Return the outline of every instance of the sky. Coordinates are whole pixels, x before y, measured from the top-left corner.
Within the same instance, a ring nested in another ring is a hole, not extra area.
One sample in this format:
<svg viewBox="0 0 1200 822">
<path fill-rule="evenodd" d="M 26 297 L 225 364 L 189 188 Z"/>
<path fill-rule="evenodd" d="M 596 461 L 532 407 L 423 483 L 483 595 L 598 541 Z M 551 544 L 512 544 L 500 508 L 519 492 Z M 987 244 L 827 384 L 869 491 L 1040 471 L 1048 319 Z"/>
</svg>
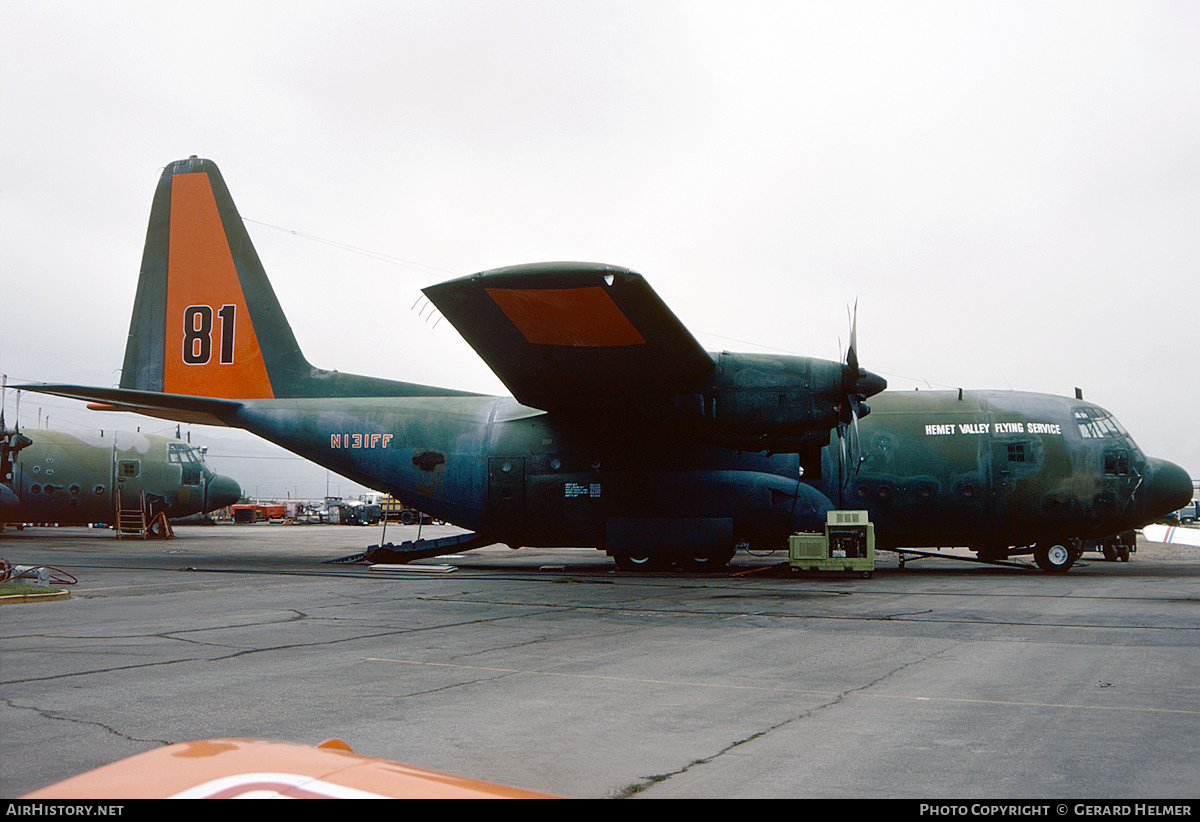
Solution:
<svg viewBox="0 0 1200 822">
<path fill-rule="evenodd" d="M 1200 211 L 1200 5 L 1193 2 L 905 2 L 498 0 L 177 3 L 0 0 L 0 368 L 9 382 L 117 383 L 151 198 L 163 165 L 194 154 L 218 162 L 306 357 L 323 368 L 490 393 L 508 393 L 449 324 L 431 318 L 418 289 L 450 278 L 511 264 L 552 260 L 604 261 L 638 270 L 709 350 L 772 351 L 838 359 L 848 337 L 848 307 L 857 303 L 859 357 L 896 390 L 943 388 L 1024 390 L 1085 397 L 1115 413 L 1146 453 L 1175 461 L 1200 479 L 1196 306 Z M 211 463 L 265 496 L 323 496 L 327 473 L 228 430 L 191 426 L 193 442 L 210 442 Z M 53 427 L 175 427 L 145 418 L 86 411 L 78 403 L 25 394 L 20 419 L 27 428 L 47 414 Z"/>
</svg>

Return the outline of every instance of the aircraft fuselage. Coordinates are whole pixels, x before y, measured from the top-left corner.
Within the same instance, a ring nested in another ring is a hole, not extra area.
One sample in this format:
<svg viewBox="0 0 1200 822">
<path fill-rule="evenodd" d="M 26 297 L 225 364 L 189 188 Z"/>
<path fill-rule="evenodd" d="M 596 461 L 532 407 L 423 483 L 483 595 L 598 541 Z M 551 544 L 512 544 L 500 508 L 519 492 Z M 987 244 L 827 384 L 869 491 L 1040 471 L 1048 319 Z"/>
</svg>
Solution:
<svg viewBox="0 0 1200 822">
<path fill-rule="evenodd" d="M 872 413 L 860 422 L 858 466 L 852 458 L 839 478 L 837 441 L 823 451 L 821 486 L 839 507 L 869 509 L 879 544 L 886 547 L 963 546 L 995 549 L 1041 542 L 1101 537 L 1136 528 L 1161 515 L 1161 509 L 1191 482 L 1178 466 L 1147 458 L 1110 413 L 1090 402 L 1051 395 L 1015 391 L 884 392 L 872 399 Z"/>
<path fill-rule="evenodd" d="M 1009 547 L 1049 540 L 1098 537 L 1137 527 L 1154 518 L 1183 477 L 1180 468 L 1147 458 L 1109 414 L 1092 403 L 1030 392 L 948 392 L 880 393 L 850 439 L 844 467 L 836 431 L 820 453 L 768 455 L 697 443 L 666 431 L 566 417 L 522 406 L 511 399 L 484 396 L 246 401 L 230 424 L 244 427 L 351 478 L 385 490 L 436 517 L 515 545 L 629 549 L 640 538 L 649 551 L 686 552 L 692 546 L 719 553 L 736 547 L 781 548 L 792 531 L 820 529 L 829 508 L 868 509 L 882 547 L 931 546 Z"/>
<path fill-rule="evenodd" d="M 516 399 L 490 397 L 320 369 L 305 359 L 215 163 L 192 157 L 166 165 L 155 190 L 119 389 L 44 384 L 35 389 L 158 417 L 241 427 L 428 513 L 476 532 L 470 544 L 603 547 L 624 567 L 646 567 L 667 559 L 698 567 L 720 567 L 738 547 L 782 548 L 792 532 L 821 530 L 831 508 L 867 509 L 880 544 L 888 547 L 966 545 L 991 554 L 1036 542 L 1039 566 L 1065 571 L 1077 556 L 1078 540 L 1125 531 L 1182 506 L 1191 497 L 1191 481 L 1177 465 L 1146 458 L 1108 413 L 1086 402 L 1019 392 L 885 392 L 886 380 L 860 366 L 853 319 L 844 362 L 786 355 L 706 351 L 639 273 L 620 266 L 573 260 L 500 267 L 425 287 L 421 293 L 480 355 Z M 460 545 L 456 539 L 408 553 L 428 556 Z"/>
<path fill-rule="evenodd" d="M 17 435 L 29 441 L 12 455 L 6 467 L 11 476 L 3 478 L 12 496 L 0 509 L 0 523 L 56 523 L 65 525 L 114 524 L 119 497 L 122 507 L 138 507 L 143 493 L 154 495 L 156 507 L 174 518 L 209 511 L 236 502 L 241 490 L 233 479 L 212 473 L 196 449 L 181 440 L 134 432 L 87 435 L 45 430 L 26 430 Z"/>
</svg>

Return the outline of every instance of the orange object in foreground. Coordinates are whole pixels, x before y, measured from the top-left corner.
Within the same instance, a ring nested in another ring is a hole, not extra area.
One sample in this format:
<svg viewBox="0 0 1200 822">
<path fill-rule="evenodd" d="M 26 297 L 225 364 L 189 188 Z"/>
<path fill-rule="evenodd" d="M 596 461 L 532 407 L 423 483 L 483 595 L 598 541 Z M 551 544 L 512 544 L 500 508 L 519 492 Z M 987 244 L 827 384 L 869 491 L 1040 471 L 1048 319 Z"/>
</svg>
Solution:
<svg viewBox="0 0 1200 822">
<path fill-rule="evenodd" d="M 24 799 L 248 798 L 555 798 L 542 794 L 428 770 L 354 753 L 343 741 L 331 739 L 317 747 L 246 739 L 215 739 L 174 744 L 130 757 L 27 794 Z"/>
</svg>

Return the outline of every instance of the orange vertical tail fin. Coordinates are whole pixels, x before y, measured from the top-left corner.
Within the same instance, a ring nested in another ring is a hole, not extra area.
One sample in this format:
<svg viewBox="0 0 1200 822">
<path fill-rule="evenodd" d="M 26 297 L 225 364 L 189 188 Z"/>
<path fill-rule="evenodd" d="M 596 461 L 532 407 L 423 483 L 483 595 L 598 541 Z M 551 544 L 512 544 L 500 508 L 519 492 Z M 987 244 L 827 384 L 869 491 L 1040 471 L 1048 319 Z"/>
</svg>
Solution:
<svg viewBox="0 0 1200 822">
<path fill-rule="evenodd" d="M 168 164 L 161 177 L 152 210 L 120 387 L 187 395 L 239 399 L 284 396 L 294 393 L 294 381 L 312 370 L 302 356 L 226 186 L 214 162 L 193 158 Z"/>
<path fill-rule="evenodd" d="M 467 393 L 313 368 L 304 358 L 218 168 L 212 161 L 193 157 L 168 164 L 162 174 L 153 201 L 120 384 L 121 389 L 196 397 L 231 399 L 452 395 Z"/>
</svg>

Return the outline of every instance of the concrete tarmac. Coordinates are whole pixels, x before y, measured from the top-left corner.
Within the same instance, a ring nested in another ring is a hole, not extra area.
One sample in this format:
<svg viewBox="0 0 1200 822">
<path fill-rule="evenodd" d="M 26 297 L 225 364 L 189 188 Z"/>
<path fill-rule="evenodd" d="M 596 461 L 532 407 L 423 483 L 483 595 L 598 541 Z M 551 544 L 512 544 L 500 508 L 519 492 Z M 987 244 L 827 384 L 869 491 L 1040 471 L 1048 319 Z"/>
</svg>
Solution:
<svg viewBox="0 0 1200 822">
<path fill-rule="evenodd" d="M 379 528 L 265 525 L 181 527 L 171 542 L 116 540 L 108 530 L 37 528 L 0 534 L 0 556 L 15 564 L 56 566 L 79 578 L 67 601 L 0 606 L 0 795 L 11 797 L 168 742 L 230 736 L 310 743 L 337 736 L 360 753 L 570 797 L 794 797 L 1195 799 L 1200 791 L 1200 548 L 1142 543 L 1130 563 L 1110 563 L 1091 553 L 1066 575 L 924 558 L 900 570 L 893 554 L 882 554 L 875 577 L 788 573 L 785 555 L 737 558 L 726 574 L 624 573 L 598 550 L 492 548 L 419 564 L 455 566 L 454 572 L 386 572 L 320 563 L 380 541 Z M 390 525 L 387 540 L 413 538 L 417 528 Z"/>
</svg>

